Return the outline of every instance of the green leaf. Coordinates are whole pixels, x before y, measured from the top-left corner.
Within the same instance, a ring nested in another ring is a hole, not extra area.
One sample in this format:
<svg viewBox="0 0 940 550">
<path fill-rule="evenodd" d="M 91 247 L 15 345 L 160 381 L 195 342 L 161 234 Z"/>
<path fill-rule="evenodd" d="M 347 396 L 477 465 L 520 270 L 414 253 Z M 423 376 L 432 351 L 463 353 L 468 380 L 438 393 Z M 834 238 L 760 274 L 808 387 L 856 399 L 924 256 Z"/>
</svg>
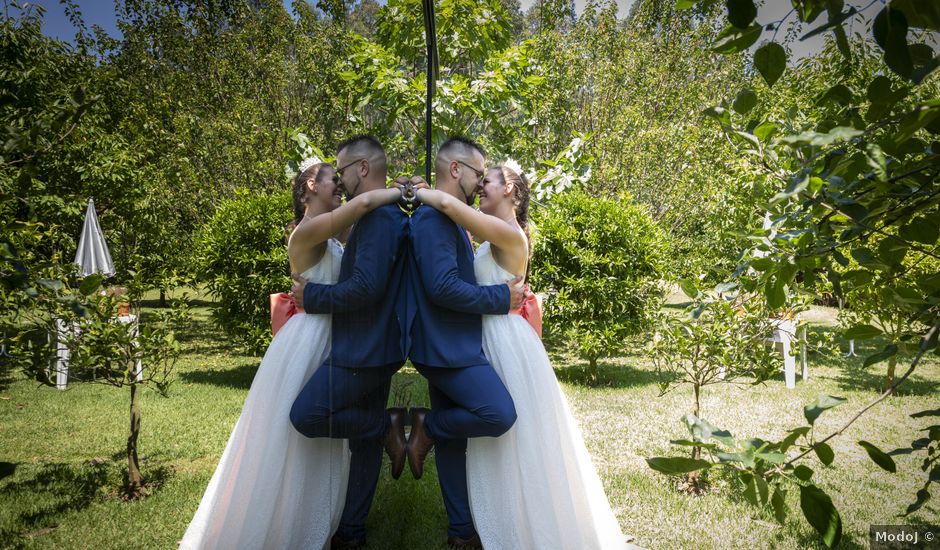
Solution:
<svg viewBox="0 0 940 550">
<path fill-rule="evenodd" d="M 841 28 L 842 23 L 849 18 L 858 13 L 854 7 L 850 7 L 850 9 L 845 12 L 840 13 L 834 17 L 830 13 L 829 19 L 826 23 L 813 29 L 802 36 L 799 40 L 802 41 L 822 33 L 834 27 L 838 26 Z"/>
<path fill-rule="evenodd" d="M 839 105 L 846 105 L 852 103 L 854 99 L 854 93 L 845 84 L 836 84 L 828 89 L 819 99 L 816 103 L 823 104 L 828 101 L 834 102 Z"/>
<path fill-rule="evenodd" d="M 863 324 L 850 327 L 843 335 L 844 339 L 857 340 L 863 340 L 873 338 L 882 334 L 882 331 L 878 328 L 868 324 Z"/>
<path fill-rule="evenodd" d="M 892 8 L 903 12 L 909 25 L 916 28 L 940 31 L 940 4 L 934 0 L 892 0 L 890 4 Z"/>
<path fill-rule="evenodd" d="M 674 475 L 683 474 L 703 469 L 709 468 L 712 464 L 708 461 L 699 459 L 694 459 L 683 457 L 653 457 L 645 460 L 653 470 L 669 475 Z"/>
<path fill-rule="evenodd" d="M 866 358 L 862 367 L 865 368 L 878 363 L 896 355 L 898 351 L 898 346 L 894 344 L 888 344 L 882 351 L 871 355 Z"/>
<path fill-rule="evenodd" d="M 907 43 L 908 24 L 905 15 L 900 10 L 894 9 L 889 5 L 880 11 L 873 21 L 872 30 L 877 43 L 883 48 L 885 61 L 891 70 L 903 77 L 908 78 L 914 69 Z"/>
<path fill-rule="evenodd" d="M 727 447 L 735 447 L 735 442 L 732 435 L 729 431 L 725 430 L 713 430 L 711 434 L 711 439 L 715 439 Z"/>
<path fill-rule="evenodd" d="M 778 486 L 774 491 L 773 495 L 771 499 L 771 503 L 774 513 L 775 518 L 781 525 L 785 524 L 786 516 L 785 493 Z"/>
<path fill-rule="evenodd" d="M 97 291 L 103 280 L 103 275 L 96 273 L 85 277 L 82 281 L 79 287 L 80 293 L 85 296 L 88 296 Z"/>
<path fill-rule="evenodd" d="M 890 79 L 880 74 L 870 82 L 867 89 L 867 96 L 869 100 L 874 103 L 885 104 L 894 103 L 897 99 L 892 92 Z"/>
<path fill-rule="evenodd" d="M 784 452 L 795 443 L 798 438 L 804 435 L 809 432 L 811 428 L 807 426 L 803 426 L 792 430 L 791 429 L 787 436 L 783 439 L 779 445 L 779 449 Z"/>
<path fill-rule="evenodd" d="M 757 96 L 755 92 L 748 88 L 744 88 L 738 93 L 733 102 L 732 105 L 735 111 L 741 114 L 745 114 L 754 108 L 757 103 Z"/>
<path fill-rule="evenodd" d="M 784 306 L 786 302 L 786 296 L 782 277 L 776 276 L 767 280 L 765 287 L 765 298 L 768 307 L 773 310 L 778 309 Z"/>
<path fill-rule="evenodd" d="M 761 141 L 765 141 L 772 135 L 777 132 L 777 125 L 771 122 L 763 122 L 754 129 L 753 134 L 756 137 Z"/>
<path fill-rule="evenodd" d="M 896 466 L 894 460 L 888 455 L 869 442 L 862 440 L 857 443 L 866 450 L 870 458 L 879 466 L 883 469 L 894 474 L 896 471 Z"/>
<path fill-rule="evenodd" d="M 794 470 L 794 475 L 799 479 L 803 481 L 807 481 L 811 478 L 814 473 L 812 469 L 804 465 L 797 465 Z"/>
<path fill-rule="evenodd" d="M 899 229 L 899 235 L 906 240 L 931 245 L 935 243 L 940 235 L 940 229 L 935 223 L 928 219 L 923 217 L 918 217 L 913 220 Z"/>
<path fill-rule="evenodd" d="M 804 408 L 804 415 L 811 426 L 819 416 L 823 412 L 829 409 L 845 403 L 847 399 L 826 395 L 820 395 L 817 400 Z"/>
<path fill-rule="evenodd" d="M 689 279 L 681 279 L 678 284 L 679 284 L 680 288 L 689 298 L 694 299 L 698 296 L 699 292 L 700 292 L 695 282 Z"/>
<path fill-rule="evenodd" d="M 754 20 L 757 14 L 757 9 L 752 0 L 726 0 L 726 4 L 729 22 L 734 26 L 740 29 L 746 29 Z"/>
<path fill-rule="evenodd" d="M 706 109 L 704 112 L 705 115 L 715 119 L 724 127 L 730 126 L 730 114 L 725 109 L 721 107 L 716 106 Z"/>
<path fill-rule="evenodd" d="M 789 186 L 783 191 L 779 192 L 771 198 L 771 203 L 775 203 L 784 200 L 788 199 L 800 193 L 808 188 L 811 179 L 804 173 L 798 173 L 791 176 Z"/>
<path fill-rule="evenodd" d="M 852 62 L 851 50 L 844 28 L 840 25 L 835 28 L 834 33 L 836 40 L 837 47 L 845 59 L 850 63 Z"/>
<path fill-rule="evenodd" d="M 46 288 L 54 291 L 58 291 L 63 289 L 65 285 L 61 281 L 52 279 L 37 279 L 37 283 L 42 286 Z"/>
<path fill-rule="evenodd" d="M 772 86 L 782 75 L 786 67 L 787 54 L 784 48 L 779 44 L 775 42 L 770 42 L 760 47 L 754 54 L 754 64 L 768 86 Z"/>
<path fill-rule="evenodd" d="M 900 122 L 898 126 L 898 130 L 892 138 L 893 143 L 897 146 L 904 143 L 909 139 L 919 130 L 930 124 L 940 116 L 940 107 L 921 105 L 905 115 Z"/>
<path fill-rule="evenodd" d="M 826 8 L 825 4 L 823 0 L 791 0 L 791 4 L 796 10 L 801 20 L 805 23 L 810 23 L 816 19 Z"/>
<path fill-rule="evenodd" d="M 732 25 L 728 25 L 716 38 L 716 44 L 712 47 L 712 51 L 723 54 L 734 54 L 745 50 L 755 43 L 760 36 L 763 29 L 761 25 L 755 24 L 745 29 L 739 29 Z"/>
<path fill-rule="evenodd" d="M 801 508 L 807 520 L 821 536 L 825 544 L 830 548 L 834 548 L 838 546 L 842 536 L 842 524 L 840 516 L 829 496 L 815 485 L 800 486 L 800 498 Z"/>
<path fill-rule="evenodd" d="M 772 464 L 783 464 L 786 460 L 786 455 L 782 453 L 776 452 L 761 452 L 756 454 L 756 458 Z"/>
<path fill-rule="evenodd" d="M 833 461 L 834 457 L 834 453 L 829 445 L 824 443 L 819 443 L 814 446 L 814 451 L 822 463 L 827 466 L 831 465 Z"/>
<path fill-rule="evenodd" d="M 689 9 L 693 7 L 697 4 L 699 0 L 676 0 L 676 9 L 680 10 L 684 10 Z"/>
</svg>

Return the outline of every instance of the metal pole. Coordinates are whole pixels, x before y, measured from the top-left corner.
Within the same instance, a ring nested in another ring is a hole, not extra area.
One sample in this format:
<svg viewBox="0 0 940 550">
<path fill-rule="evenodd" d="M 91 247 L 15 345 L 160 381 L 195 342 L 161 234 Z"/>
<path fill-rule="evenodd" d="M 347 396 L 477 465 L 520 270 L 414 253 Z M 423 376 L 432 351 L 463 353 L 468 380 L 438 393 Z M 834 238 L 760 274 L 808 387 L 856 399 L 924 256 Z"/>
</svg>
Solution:
<svg viewBox="0 0 940 550">
<path fill-rule="evenodd" d="M 427 73 L 426 88 L 427 92 L 426 103 L 425 138 L 426 157 L 425 162 L 425 179 L 429 184 L 431 179 L 432 125 L 432 107 L 439 70 L 439 65 L 436 44 L 436 30 L 433 0 L 423 0 L 422 4 L 425 28 L 427 51 Z"/>
</svg>

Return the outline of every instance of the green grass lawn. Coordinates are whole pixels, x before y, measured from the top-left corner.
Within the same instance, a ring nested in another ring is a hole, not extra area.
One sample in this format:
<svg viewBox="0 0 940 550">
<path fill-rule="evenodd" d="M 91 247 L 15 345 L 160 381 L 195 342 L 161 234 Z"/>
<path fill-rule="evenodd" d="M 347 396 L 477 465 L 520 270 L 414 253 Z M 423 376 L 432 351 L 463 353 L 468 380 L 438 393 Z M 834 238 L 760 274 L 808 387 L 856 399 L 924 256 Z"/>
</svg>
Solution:
<svg viewBox="0 0 940 550">
<path fill-rule="evenodd" d="M 143 395 L 141 449 L 144 473 L 151 483 L 147 499 L 125 503 L 120 496 L 129 403 L 128 391 L 94 384 L 72 385 L 65 393 L 24 379 L 16 373 L 0 373 L 0 546 L 15 548 L 174 548 L 195 510 L 241 408 L 259 360 L 236 351 L 209 321 L 207 307 L 197 307 L 191 328 L 183 336 L 186 351 L 167 399 L 148 389 Z M 793 490 L 787 498 L 793 512 L 783 527 L 739 498 L 724 478 L 714 477 L 709 493 L 695 498 L 676 491 L 675 481 L 649 470 L 643 458 L 674 453 L 668 440 L 687 436 L 679 418 L 691 409 L 691 391 L 683 387 L 660 398 L 654 370 L 641 354 L 630 354 L 606 362 L 601 369 L 604 386 L 588 386 L 577 361 L 558 354 L 556 370 L 624 531 L 649 548 L 810 548 L 819 546 L 815 533 L 800 515 L 798 497 Z M 831 495 L 844 521 L 843 548 L 867 548 L 869 524 L 940 523 L 936 499 L 908 518 L 898 518 L 926 478 L 914 456 L 897 456 L 898 474 L 889 474 L 874 465 L 855 441 L 864 438 L 885 450 L 908 445 L 925 423 L 908 417 L 912 412 L 936 407 L 940 365 L 932 356 L 898 396 L 878 406 L 833 443 L 837 461 L 829 468 L 814 461 L 815 481 Z M 784 386 L 782 372 L 767 384 L 755 387 L 707 387 L 701 414 L 713 424 L 730 430 L 737 437 L 780 437 L 787 429 L 804 424 L 801 408 L 822 393 L 846 397 L 849 402 L 824 414 L 817 423 L 819 433 L 828 433 L 878 394 L 883 366 L 860 370 L 861 360 L 810 356 L 811 378 L 789 391 Z M 385 467 L 370 518 L 370 549 L 440 549 L 445 536 L 446 520 L 432 462 L 420 482 L 405 476 L 392 482 Z M 391 402 L 427 404 L 426 384 L 415 372 L 407 368 L 396 377 Z M 832 313 L 820 308 L 811 312 L 816 327 L 825 330 Z M 876 341 L 856 346 L 862 354 L 882 346 Z"/>
</svg>

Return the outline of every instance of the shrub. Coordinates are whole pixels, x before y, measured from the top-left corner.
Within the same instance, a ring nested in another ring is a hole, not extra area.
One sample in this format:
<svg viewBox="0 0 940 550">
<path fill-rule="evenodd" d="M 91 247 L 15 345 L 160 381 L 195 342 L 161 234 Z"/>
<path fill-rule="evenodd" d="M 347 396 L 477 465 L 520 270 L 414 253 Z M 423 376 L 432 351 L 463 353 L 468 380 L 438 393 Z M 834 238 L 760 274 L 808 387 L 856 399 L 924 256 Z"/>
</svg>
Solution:
<svg viewBox="0 0 940 550">
<path fill-rule="evenodd" d="M 202 229 L 198 238 L 197 259 L 198 276 L 205 282 L 207 289 L 218 301 L 213 312 L 214 319 L 230 338 L 255 353 L 261 353 L 271 341 L 269 306 L 269 294 L 288 290 L 290 286 L 289 266 L 285 243 L 285 228 L 292 214 L 290 193 L 286 191 L 269 195 L 238 191 L 234 198 L 220 204 L 214 216 Z"/>
<path fill-rule="evenodd" d="M 663 274 L 665 239 L 645 210 L 628 196 L 615 200 L 595 197 L 578 188 L 553 196 L 547 206 L 533 210 L 532 218 L 537 230 L 531 272 L 532 285 L 535 290 L 549 293 L 545 303 L 545 339 L 551 343 L 562 341 L 575 347 L 579 356 L 589 361 L 591 379 L 597 380 L 597 359 L 621 350 L 626 337 L 645 331 L 661 305 L 663 293 L 659 283 Z"/>
</svg>

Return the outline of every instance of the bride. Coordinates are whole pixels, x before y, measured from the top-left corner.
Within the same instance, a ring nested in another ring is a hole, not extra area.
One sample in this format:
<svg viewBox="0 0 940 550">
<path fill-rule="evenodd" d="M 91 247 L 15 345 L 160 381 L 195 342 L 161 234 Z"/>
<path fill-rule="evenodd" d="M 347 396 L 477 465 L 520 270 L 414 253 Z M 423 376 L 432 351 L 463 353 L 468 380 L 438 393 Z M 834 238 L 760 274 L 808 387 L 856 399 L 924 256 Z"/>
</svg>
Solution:
<svg viewBox="0 0 940 550">
<path fill-rule="evenodd" d="M 349 453 L 346 440 L 309 439 L 296 432 L 287 419 L 295 396 L 330 352 L 331 318 L 325 314 L 292 315 L 277 333 L 260 363 L 240 416 L 193 519 L 179 545 L 184 549 L 324 548 L 337 527 L 343 508 L 349 465 Z M 288 252 L 291 269 L 313 283 L 334 284 L 338 278 L 343 246 L 330 237 L 348 229 L 356 220 L 377 207 L 397 201 L 401 193 L 394 188 L 365 192 L 341 206 L 342 191 L 332 165 L 306 161 L 291 184 L 296 226 L 289 239 Z"/>
<path fill-rule="evenodd" d="M 475 438 L 468 440 L 467 461 L 468 488 L 473 519 L 484 548 L 491 550 L 528 548 L 549 549 L 619 549 L 630 548 L 607 499 L 601 483 L 539 337 L 521 315 L 483 315 L 483 350 L 512 396 L 518 417 L 511 430 L 499 438 Z M 527 227 L 529 184 L 519 172 L 503 165 L 489 169 L 477 189 L 480 199 L 480 212 L 444 192 L 418 187 L 417 200 L 440 211 L 484 242 L 477 250 L 474 267 L 478 285 L 501 284 L 526 271 L 529 254 Z"/>
</svg>

